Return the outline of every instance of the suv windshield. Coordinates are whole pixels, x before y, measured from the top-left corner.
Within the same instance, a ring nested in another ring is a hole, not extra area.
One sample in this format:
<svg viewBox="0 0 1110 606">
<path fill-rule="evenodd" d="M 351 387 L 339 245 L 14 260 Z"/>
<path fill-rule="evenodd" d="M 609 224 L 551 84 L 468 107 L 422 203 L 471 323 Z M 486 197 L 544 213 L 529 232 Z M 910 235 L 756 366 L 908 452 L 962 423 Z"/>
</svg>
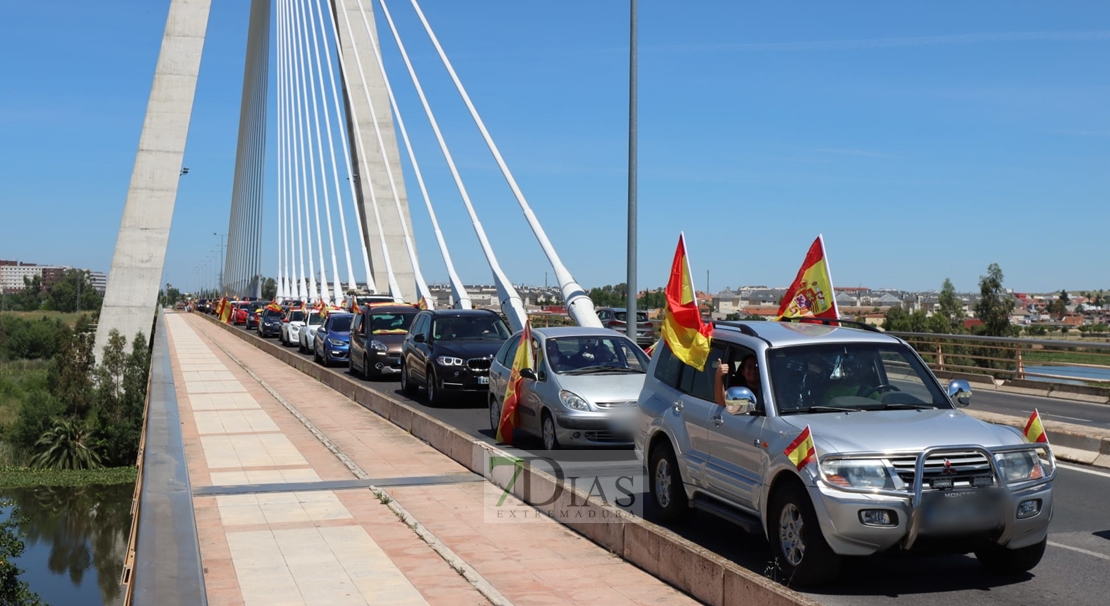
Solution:
<svg viewBox="0 0 1110 606">
<path fill-rule="evenodd" d="M 510 335 L 507 325 L 500 318 L 483 314 L 479 316 L 461 316 L 436 318 L 433 323 L 432 335 L 434 339 L 447 341 L 452 340 L 477 339 L 490 340 L 506 340 Z"/>
<path fill-rule="evenodd" d="M 371 333 L 376 335 L 391 334 L 406 334 L 417 313 L 375 313 L 370 316 Z"/>
<path fill-rule="evenodd" d="M 858 343 L 799 346 L 768 350 L 767 355 L 775 403 L 780 414 L 914 408 L 952 408 L 951 403 L 915 355 L 903 344 Z"/>
<path fill-rule="evenodd" d="M 604 337 L 572 336 L 546 339 L 544 354 L 552 371 L 558 374 L 587 374 L 609 372 L 624 372 L 645 373 L 650 361 L 642 350 L 626 338 L 612 337 Z"/>
</svg>

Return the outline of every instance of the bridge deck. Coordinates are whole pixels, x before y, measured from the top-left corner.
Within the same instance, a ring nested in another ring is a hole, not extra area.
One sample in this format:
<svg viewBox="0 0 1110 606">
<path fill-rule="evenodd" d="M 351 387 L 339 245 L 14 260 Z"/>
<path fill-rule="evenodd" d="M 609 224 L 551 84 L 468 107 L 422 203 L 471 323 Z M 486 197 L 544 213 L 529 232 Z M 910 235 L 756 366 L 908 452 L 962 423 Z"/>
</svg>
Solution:
<svg viewBox="0 0 1110 606">
<path fill-rule="evenodd" d="M 484 603 L 559 604 L 689 604 L 693 600 L 552 521 L 518 524 L 488 523 L 482 479 L 417 439 L 331 389 L 261 352 L 201 318 L 169 313 L 166 322 L 208 597 L 210 604 L 479 604 Z M 403 509 L 413 516 L 423 537 L 396 515 Z M 389 498 L 379 498 L 370 485 L 387 490 Z"/>
</svg>

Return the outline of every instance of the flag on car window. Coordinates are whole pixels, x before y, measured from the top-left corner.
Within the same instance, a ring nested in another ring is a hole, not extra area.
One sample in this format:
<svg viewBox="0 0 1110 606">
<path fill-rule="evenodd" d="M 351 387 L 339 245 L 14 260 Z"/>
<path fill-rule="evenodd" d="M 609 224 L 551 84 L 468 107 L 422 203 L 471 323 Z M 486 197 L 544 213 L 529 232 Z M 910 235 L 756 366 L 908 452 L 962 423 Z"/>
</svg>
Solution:
<svg viewBox="0 0 1110 606">
<path fill-rule="evenodd" d="M 222 306 L 222 310 L 219 317 L 220 321 L 226 323 L 230 323 L 232 320 L 233 311 L 237 308 L 235 305 L 225 300 Z"/>
<path fill-rule="evenodd" d="M 1044 430 L 1038 411 L 1035 409 L 1028 420 L 1024 430 L 1024 434 L 1027 440 L 1031 443 L 1048 443 L 1047 436 Z"/>
<path fill-rule="evenodd" d="M 815 448 L 809 425 L 784 449 L 784 453 L 790 461 L 794 463 L 799 471 L 809 462 L 815 458 Z"/>
<path fill-rule="evenodd" d="M 713 327 L 712 323 L 704 323 L 697 303 L 684 240 L 684 235 L 680 233 L 679 240 L 665 292 L 666 306 L 664 320 L 661 327 L 662 337 L 674 355 L 685 363 L 702 371 L 708 357 Z"/>
<path fill-rule="evenodd" d="M 266 309 L 273 311 L 280 312 L 284 311 L 282 307 L 276 301 L 275 299 L 265 306 L 265 310 Z"/>
<path fill-rule="evenodd" d="M 810 247 L 794 281 L 788 289 L 780 305 L 776 319 L 799 317 L 838 318 L 838 311 L 824 247 L 823 236 L 819 235 Z"/>
<path fill-rule="evenodd" d="M 496 434 L 496 439 L 501 443 L 512 445 L 513 435 L 513 429 L 519 426 L 519 414 L 517 409 L 520 397 L 520 386 L 522 382 L 521 371 L 526 368 L 530 369 L 534 368 L 534 358 L 532 350 L 532 335 L 530 322 L 526 322 L 518 344 L 506 390 Z"/>
</svg>

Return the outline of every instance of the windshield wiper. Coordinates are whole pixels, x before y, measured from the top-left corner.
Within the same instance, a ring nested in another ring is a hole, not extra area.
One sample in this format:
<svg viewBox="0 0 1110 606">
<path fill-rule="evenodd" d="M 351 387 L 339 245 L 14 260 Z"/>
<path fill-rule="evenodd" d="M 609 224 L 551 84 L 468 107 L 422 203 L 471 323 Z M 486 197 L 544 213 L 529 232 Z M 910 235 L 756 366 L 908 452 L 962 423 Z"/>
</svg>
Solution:
<svg viewBox="0 0 1110 606">
<path fill-rule="evenodd" d="M 571 370 L 563 372 L 562 374 L 567 375 L 589 374 L 597 372 L 625 372 L 642 373 L 645 371 L 624 367 L 594 365 Z"/>
<path fill-rule="evenodd" d="M 937 406 L 921 403 L 922 404 L 905 403 L 888 403 L 883 405 L 885 409 L 911 409 L 916 410 L 933 409 Z"/>
<path fill-rule="evenodd" d="M 861 410 L 857 408 L 851 408 L 820 405 L 812 406 L 806 409 L 782 411 L 784 412 L 781 414 L 793 414 L 810 413 L 814 412 L 818 413 L 827 412 L 843 412 L 847 413 L 852 412 L 858 412 Z"/>
</svg>

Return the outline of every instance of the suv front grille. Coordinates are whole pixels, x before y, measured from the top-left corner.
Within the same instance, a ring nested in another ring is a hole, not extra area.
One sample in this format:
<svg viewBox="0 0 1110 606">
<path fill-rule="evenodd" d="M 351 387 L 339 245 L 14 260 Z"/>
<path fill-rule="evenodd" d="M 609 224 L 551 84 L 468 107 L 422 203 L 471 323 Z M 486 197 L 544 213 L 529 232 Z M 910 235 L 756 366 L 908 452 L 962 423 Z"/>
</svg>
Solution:
<svg viewBox="0 0 1110 606">
<path fill-rule="evenodd" d="M 467 369 L 481 371 L 488 371 L 491 366 L 491 360 L 487 358 L 471 358 L 466 361 Z"/>
<path fill-rule="evenodd" d="M 928 488 L 934 480 L 951 480 L 954 485 L 960 483 L 972 484 L 973 478 L 993 478 L 990 463 L 982 453 L 974 451 L 932 455 L 925 462 L 924 469 L 923 486 Z M 916 457 L 911 455 L 895 457 L 890 459 L 900 479 L 911 487 L 914 482 Z"/>
</svg>

